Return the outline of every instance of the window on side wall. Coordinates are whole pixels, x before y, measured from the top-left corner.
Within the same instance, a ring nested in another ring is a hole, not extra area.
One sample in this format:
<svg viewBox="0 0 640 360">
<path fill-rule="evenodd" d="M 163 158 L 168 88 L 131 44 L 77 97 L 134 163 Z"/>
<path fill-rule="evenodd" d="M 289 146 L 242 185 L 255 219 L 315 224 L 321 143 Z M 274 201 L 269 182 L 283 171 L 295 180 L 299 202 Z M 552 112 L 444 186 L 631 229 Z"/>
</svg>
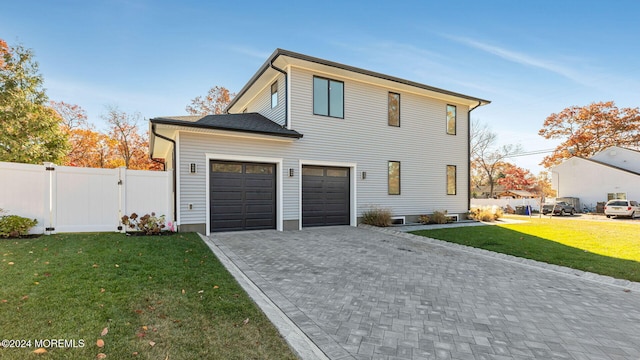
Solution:
<svg viewBox="0 0 640 360">
<path fill-rule="evenodd" d="M 400 94 L 391 92 L 388 92 L 388 126 L 400 127 Z"/>
<path fill-rule="evenodd" d="M 455 165 L 447 165 L 446 177 L 447 187 L 447 195 L 456 195 L 457 191 L 456 181 L 457 173 L 456 175 L 457 170 Z"/>
<path fill-rule="evenodd" d="M 314 115 L 320 115 L 339 118 L 344 118 L 344 82 L 318 77 L 313 77 L 313 111 Z"/>
<path fill-rule="evenodd" d="M 452 105 L 447 105 L 446 110 L 446 128 L 447 134 L 454 135 L 456 135 L 456 116 L 457 111 L 456 110 L 456 106 Z"/>
<path fill-rule="evenodd" d="M 388 161 L 388 195 L 400 195 L 400 181 L 401 177 L 400 166 L 400 161 Z"/>
<path fill-rule="evenodd" d="M 271 86 L 271 108 L 275 108 L 278 104 L 278 83 L 276 80 Z"/>
</svg>

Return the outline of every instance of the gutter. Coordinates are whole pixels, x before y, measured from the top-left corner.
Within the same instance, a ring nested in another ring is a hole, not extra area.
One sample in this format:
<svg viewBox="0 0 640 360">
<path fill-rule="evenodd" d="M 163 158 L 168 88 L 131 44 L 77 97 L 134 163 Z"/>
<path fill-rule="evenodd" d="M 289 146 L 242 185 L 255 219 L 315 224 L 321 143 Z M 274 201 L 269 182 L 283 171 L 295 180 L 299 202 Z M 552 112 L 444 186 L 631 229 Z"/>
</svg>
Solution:
<svg viewBox="0 0 640 360">
<path fill-rule="evenodd" d="M 156 125 L 151 121 L 151 126 L 152 134 L 157 137 L 170 142 L 173 144 L 172 149 L 172 156 L 173 172 L 172 176 L 173 188 L 173 223 L 175 224 L 177 221 L 177 204 L 176 181 L 176 167 L 175 169 L 176 163 L 176 144 L 174 140 L 159 134 L 156 131 Z M 153 153 L 150 153 L 150 157 L 151 157 L 153 161 Z M 165 172 L 166 170 L 166 163 L 165 165 Z"/>
<path fill-rule="evenodd" d="M 468 129 L 467 133 L 468 135 L 468 139 L 467 143 L 468 147 L 467 151 L 468 155 L 468 165 L 467 170 L 468 174 L 467 179 L 468 184 L 467 185 L 468 192 L 467 199 L 467 209 L 469 210 L 471 209 L 470 205 L 471 199 L 471 142 L 470 144 L 471 138 L 471 112 L 482 105 L 483 103 L 480 99 L 477 105 L 472 108 L 468 109 Z"/>
<path fill-rule="evenodd" d="M 274 62 L 276 58 L 272 59 L 270 63 L 270 67 L 279 72 L 283 74 L 284 74 L 285 84 L 285 94 L 284 92 L 285 102 L 284 104 L 285 108 L 285 115 L 284 128 L 288 128 L 288 73 L 283 70 L 273 65 L 273 60 Z"/>
</svg>

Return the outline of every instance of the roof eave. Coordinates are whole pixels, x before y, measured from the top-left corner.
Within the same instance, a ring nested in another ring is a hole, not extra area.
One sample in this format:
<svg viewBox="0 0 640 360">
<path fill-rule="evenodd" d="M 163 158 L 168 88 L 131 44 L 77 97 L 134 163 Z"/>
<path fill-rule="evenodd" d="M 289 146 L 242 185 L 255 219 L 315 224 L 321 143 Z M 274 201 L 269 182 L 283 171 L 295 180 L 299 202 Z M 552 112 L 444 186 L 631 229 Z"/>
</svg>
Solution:
<svg viewBox="0 0 640 360">
<path fill-rule="evenodd" d="M 261 131 L 246 129 L 236 129 L 223 127 L 212 125 L 202 125 L 197 123 L 191 122 L 185 122 L 167 119 L 155 118 L 149 120 L 154 124 L 158 124 L 179 126 L 183 127 L 194 128 L 226 131 L 235 132 L 248 133 L 280 137 L 296 139 L 302 138 L 304 134 L 296 133 L 275 133 L 271 132 Z"/>
</svg>

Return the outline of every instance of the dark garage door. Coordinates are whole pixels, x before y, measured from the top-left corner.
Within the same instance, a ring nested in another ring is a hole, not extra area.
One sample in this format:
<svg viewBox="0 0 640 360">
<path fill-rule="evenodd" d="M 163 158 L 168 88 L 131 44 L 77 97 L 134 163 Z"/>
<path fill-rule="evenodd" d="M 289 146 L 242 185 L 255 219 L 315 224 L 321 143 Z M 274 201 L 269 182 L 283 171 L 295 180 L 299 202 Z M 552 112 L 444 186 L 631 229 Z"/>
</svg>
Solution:
<svg viewBox="0 0 640 360">
<path fill-rule="evenodd" d="M 252 163 L 219 161 L 211 161 L 210 166 L 210 232 L 264 229 L 276 229 L 276 171 L 275 164 Z"/>
<path fill-rule="evenodd" d="M 350 193 L 349 168 L 324 167 L 316 166 L 304 166 L 302 169 L 302 210 L 303 226 L 315 226 L 346 225 L 350 225 Z"/>
</svg>

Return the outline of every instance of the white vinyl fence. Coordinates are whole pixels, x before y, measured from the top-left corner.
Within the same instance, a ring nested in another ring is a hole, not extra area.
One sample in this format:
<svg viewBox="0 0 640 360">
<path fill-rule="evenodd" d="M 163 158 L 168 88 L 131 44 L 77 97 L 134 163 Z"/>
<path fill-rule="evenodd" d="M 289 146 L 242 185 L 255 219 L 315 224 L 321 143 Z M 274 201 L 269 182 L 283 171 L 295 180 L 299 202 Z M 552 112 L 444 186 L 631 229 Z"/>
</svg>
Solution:
<svg viewBox="0 0 640 360">
<path fill-rule="evenodd" d="M 35 233 L 118 231 L 121 217 L 135 212 L 141 216 L 148 213 L 155 212 L 157 216 L 166 215 L 166 222 L 173 221 L 173 195 L 171 172 L 130 170 L 125 168 L 109 169 L 69 167 L 51 164 L 37 165 L 0 162 L 0 208 L 11 214 L 38 220 L 38 225 L 30 232 Z"/>
<path fill-rule="evenodd" d="M 534 198 L 532 199 L 477 199 L 471 198 L 471 207 L 478 207 L 491 206 L 495 205 L 505 209 L 508 205 L 515 210 L 517 206 L 525 206 L 530 205 L 532 210 L 539 211 L 541 206 L 539 200 Z"/>
</svg>

